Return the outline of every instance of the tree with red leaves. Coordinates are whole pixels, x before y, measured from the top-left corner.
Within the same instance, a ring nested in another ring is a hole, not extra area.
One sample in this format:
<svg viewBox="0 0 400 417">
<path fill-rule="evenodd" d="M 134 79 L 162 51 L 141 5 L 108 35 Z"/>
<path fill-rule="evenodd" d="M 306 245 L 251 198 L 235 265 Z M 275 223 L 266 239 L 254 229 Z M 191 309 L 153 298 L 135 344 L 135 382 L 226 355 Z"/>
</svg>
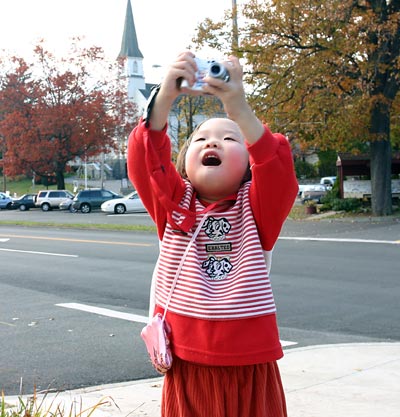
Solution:
<svg viewBox="0 0 400 417">
<path fill-rule="evenodd" d="M 11 61 L 12 67 L 0 79 L 0 145 L 3 157 L 3 169 L 6 175 L 13 176 L 20 174 L 41 176 L 56 175 L 58 189 L 65 188 L 64 175 L 69 169 L 68 163 L 77 158 L 85 160 L 89 157 L 117 150 L 121 141 L 125 141 L 135 122 L 136 106 L 128 101 L 121 75 L 122 64 L 107 65 L 101 48 L 95 47 L 83 49 L 78 48 L 78 43 L 74 41 L 71 55 L 67 58 L 59 59 L 45 49 L 42 42 L 34 49 L 34 63 L 28 64 L 23 58 L 13 57 Z"/>
</svg>

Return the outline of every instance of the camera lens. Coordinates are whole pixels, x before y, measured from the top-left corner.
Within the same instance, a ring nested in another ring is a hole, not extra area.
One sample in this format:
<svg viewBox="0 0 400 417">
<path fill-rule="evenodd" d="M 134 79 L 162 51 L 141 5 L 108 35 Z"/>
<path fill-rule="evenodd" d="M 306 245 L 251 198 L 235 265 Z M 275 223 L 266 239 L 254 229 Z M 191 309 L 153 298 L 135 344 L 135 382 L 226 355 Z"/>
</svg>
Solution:
<svg viewBox="0 0 400 417">
<path fill-rule="evenodd" d="M 211 65 L 210 70 L 210 75 L 214 77 L 215 78 L 219 78 L 224 71 L 224 67 L 220 64 L 219 63 L 215 63 Z"/>
<path fill-rule="evenodd" d="M 229 80 L 229 73 L 225 67 L 221 64 L 217 62 L 215 62 L 210 65 L 209 70 L 209 75 L 214 78 L 220 79 L 226 82 L 230 81 Z"/>
</svg>

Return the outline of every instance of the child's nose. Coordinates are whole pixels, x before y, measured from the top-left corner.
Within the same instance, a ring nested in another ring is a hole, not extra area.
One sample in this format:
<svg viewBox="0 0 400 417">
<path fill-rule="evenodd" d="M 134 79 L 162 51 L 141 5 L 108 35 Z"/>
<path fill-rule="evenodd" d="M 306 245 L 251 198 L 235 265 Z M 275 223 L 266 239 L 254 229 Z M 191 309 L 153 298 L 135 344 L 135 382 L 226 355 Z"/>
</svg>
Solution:
<svg viewBox="0 0 400 417">
<path fill-rule="evenodd" d="M 214 148 L 218 147 L 218 141 L 214 139 L 210 139 L 206 141 L 206 146 L 207 148 L 211 148 L 214 147 Z"/>
</svg>

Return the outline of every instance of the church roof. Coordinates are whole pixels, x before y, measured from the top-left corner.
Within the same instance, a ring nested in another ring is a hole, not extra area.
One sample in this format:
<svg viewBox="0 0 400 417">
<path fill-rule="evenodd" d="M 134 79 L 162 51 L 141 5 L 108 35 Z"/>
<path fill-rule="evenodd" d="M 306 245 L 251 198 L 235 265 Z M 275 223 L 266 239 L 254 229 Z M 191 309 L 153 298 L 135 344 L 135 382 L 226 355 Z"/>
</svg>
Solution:
<svg viewBox="0 0 400 417">
<path fill-rule="evenodd" d="M 140 91 L 146 100 L 149 98 L 152 88 L 156 86 L 158 84 L 150 83 L 146 83 L 145 86 L 147 88 L 143 89 L 140 89 Z"/>
<path fill-rule="evenodd" d="M 127 5 L 123 35 L 119 57 L 127 57 L 144 58 L 139 48 L 133 16 L 130 0 L 128 0 Z"/>
</svg>

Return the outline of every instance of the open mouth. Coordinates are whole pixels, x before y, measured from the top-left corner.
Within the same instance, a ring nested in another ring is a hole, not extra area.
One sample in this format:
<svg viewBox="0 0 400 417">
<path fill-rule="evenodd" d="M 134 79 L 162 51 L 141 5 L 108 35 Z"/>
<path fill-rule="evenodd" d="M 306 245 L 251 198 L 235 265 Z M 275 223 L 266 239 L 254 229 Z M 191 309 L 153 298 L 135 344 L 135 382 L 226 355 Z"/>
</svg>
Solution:
<svg viewBox="0 0 400 417">
<path fill-rule="evenodd" d="M 221 163 L 221 161 L 217 155 L 213 154 L 207 154 L 203 157 L 202 162 L 202 164 L 205 166 L 219 166 Z"/>
</svg>

